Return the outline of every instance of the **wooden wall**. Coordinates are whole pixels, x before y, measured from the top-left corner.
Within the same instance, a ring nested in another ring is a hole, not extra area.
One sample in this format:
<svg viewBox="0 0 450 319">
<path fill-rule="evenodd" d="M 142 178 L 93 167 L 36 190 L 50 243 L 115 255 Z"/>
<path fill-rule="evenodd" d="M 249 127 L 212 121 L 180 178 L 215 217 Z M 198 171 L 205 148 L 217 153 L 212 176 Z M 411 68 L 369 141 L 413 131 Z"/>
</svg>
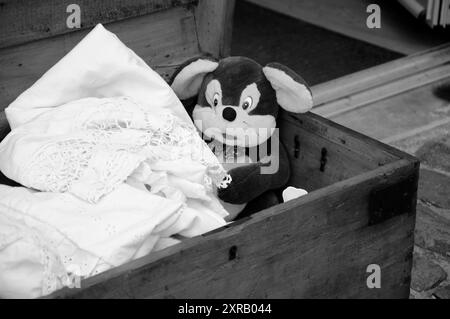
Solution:
<svg viewBox="0 0 450 319">
<path fill-rule="evenodd" d="M 0 110 L 2 110 L 69 51 L 98 23 L 106 24 L 106 28 L 114 33 L 125 43 L 166 79 L 170 78 L 176 67 L 189 58 L 207 53 L 217 57 L 228 55 L 231 37 L 232 15 L 235 1 L 223 0 L 144 0 L 128 1 L 122 0 L 78 1 L 81 11 L 81 29 L 71 29 L 66 26 L 66 19 L 71 14 L 66 12 L 67 6 L 72 1 L 64 0 L 3 0 L 0 4 Z"/>
</svg>

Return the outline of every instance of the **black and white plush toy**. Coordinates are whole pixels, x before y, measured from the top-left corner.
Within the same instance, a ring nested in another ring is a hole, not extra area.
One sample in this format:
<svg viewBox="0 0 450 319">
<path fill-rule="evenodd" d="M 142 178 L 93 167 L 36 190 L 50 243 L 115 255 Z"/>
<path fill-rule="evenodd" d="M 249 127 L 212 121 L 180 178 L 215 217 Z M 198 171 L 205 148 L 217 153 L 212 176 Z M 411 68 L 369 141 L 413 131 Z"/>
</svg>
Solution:
<svg viewBox="0 0 450 319">
<path fill-rule="evenodd" d="M 276 136 L 277 118 L 280 107 L 290 112 L 302 113 L 311 109 L 313 102 L 311 92 L 304 80 L 292 70 L 278 63 L 270 63 L 264 67 L 249 58 L 241 57 L 229 57 L 219 61 L 203 58 L 195 59 L 188 62 L 175 74 L 171 86 L 181 100 L 193 100 L 192 110 L 187 107 L 195 125 L 201 132 L 204 139 L 228 171 L 232 180 L 228 187 L 218 189 L 218 195 L 229 212 L 232 220 L 250 202 L 246 210 L 258 210 L 279 202 L 273 190 L 285 186 L 290 176 L 289 162 L 286 151 Z"/>
</svg>

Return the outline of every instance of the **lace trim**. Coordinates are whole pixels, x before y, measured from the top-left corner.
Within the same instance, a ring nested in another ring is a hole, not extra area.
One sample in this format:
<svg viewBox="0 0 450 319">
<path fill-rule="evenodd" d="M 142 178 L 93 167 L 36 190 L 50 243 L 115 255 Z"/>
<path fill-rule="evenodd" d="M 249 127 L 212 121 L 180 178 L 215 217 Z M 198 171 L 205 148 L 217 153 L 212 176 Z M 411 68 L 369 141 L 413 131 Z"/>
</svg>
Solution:
<svg viewBox="0 0 450 319">
<path fill-rule="evenodd" d="M 95 202 L 125 180 L 141 162 L 145 161 L 172 160 L 187 158 L 200 162 L 207 167 L 205 186 L 211 189 L 213 185 L 222 187 L 229 181 L 226 172 L 218 162 L 217 158 L 210 151 L 206 143 L 201 139 L 193 125 L 185 122 L 166 111 L 150 112 L 127 96 L 119 98 L 103 99 L 102 103 L 83 109 L 73 122 L 70 135 L 48 144 L 40 149 L 22 172 L 21 177 L 24 185 L 44 191 L 59 192 L 69 191 L 90 202 Z"/>
<path fill-rule="evenodd" d="M 123 151 L 112 152 L 104 151 L 98 151 L 91 158 L 88 166 L 77 179 L 72 182 L 69 189 L 69 192 L 92 203 L 98 202 L 102 196 L 114 190 L 114 188 L 125 180 L 139 165 L 143 159 L 142 157 Z"/>
<path fill-rule="evenodd" d="M 208 146 L 215 155 L 219 158 L 223 158 L 227 163 L 229 162 L 234 163 L 236 160 L 238 158 L 246 155 L 244 147 L 239 147 L 231 145 L 226 145 L 214 139 L 212 141 L 208 143 Z"/>
<path fill-rule="evenodd" d="M 51 245 L 39 231 L 30 225 L 27 224 L 22 218 L 18 219 L 3 211 L 4 214 L 0 219 L 4 224 L 14 228 L 14 236 L 6 236 L 0 233 L 0 250 L 4 249 L 6 246 L 15 244 L 14 242 L 23 240 L 29 242 L 35 248 L 39 254 L 39 262 L 43 268 L 41 291 L 41 295 L 45 295 L 63 287 L 63 285 L 59 279 L 68 276 L 60 259 L 53 249 L 50 249 Z"/>
<path fill-rule="evenodd" d="M 14 245 L 18 241 L 25 241 L 31 244 L 33 248 L 39 253 L 39 260 L 35 260 L 43 267 L 40 296 L 47 295 L 66 286 L 72 288 L 77 287 L 82 279 L 99 273 L 112 267 L 112 265 L 104 261 L 102 258 L 95 256 L 79 247 L 65 235 L 52 226 L 37 219 L 32 216 L 22 212 L 17 211 L 11 207 L 0 203 L 1 212 L 0 217 L 0 230 L 9 229 L 11 230 L 5 234 L 0 231 L 0 251 L 10 245 Z M 59 251 L 67 252 L 60 255 Z"/>
</svg>

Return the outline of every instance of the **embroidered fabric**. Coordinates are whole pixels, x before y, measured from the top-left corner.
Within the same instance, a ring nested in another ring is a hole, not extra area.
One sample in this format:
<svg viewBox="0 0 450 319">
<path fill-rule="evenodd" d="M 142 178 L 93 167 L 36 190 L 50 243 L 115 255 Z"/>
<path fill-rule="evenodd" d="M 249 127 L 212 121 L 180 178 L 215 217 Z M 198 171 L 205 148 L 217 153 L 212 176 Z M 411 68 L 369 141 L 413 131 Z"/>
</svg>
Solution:
<svg viewBox="0 0 450 319">
<path fill-rule="evenodd" d="M 6 286 L 7 296 L 20 298 L 29 293 L 30 288 L 25 285 L 21 285 L 24 291 L 17 290 L 17 287 L 8 287 L 8 281 L 4 277 L 12 276 L 16 278 L 20 277 L 22 270 L 31 282 L 27 284 L 32 287 L 33 294 L 27 297 L 37 297 L 49 294 L 65 286 L 73 287 L 83 274 L 87 274 L 97 265 L 103 263 L 99 258 L 82 250 L 66 236 L 47 224 L 31 216 L 0 203 L 2 214 L 0 214 L 0 254 L 1 267 L 0 282 Z M 17 261 L 15 251 L 19 249 L 23 252 L 23 263 L 28 266 L 21 267 L 21 262 Z M 75 254 L 59 256 L 57 247 L 64 247 L 64 250 Z M 8 264 L 16 264 L 15 269 L 9 269 Z M 76 269 L 72 266 L 78 263 Z M 36 276 L 35 273 L 43 273 Z"/>
<path fill-rule="evenodd" d="M 204 183 L 210 190 L 213 186 L 226 187 L 231 180 L 200 137 L 193 125 L 181 120 L 167 111 L 155 112 L 151 113 L 146 109 L 129 97 L 105 98 L 99 104 L 81 100 L 67 104 L 36 119 L 32 122 L 47 121 L 49 113 L 55 112 L 72 111 L 75 116 L 69 128 L 62 130 L 61 126 L 47 128 L 47 133 L 61 133 L 62 138 L 47 143 L 36 152 L 21 172 L 21 182 L 26 186 L 44 191 L 59 192 L 70 192 L 90 202 L 96 202 L 122 182 L 143 162 L 154 163 L 158 161 L 172 161 L 184 158 L 199 162 L 207 167 Z M 65 136 L 74 131 L 75 135 Z"/>
<path fill-rule="evenodd" d="M 237 157 L 238 158 L 246 155 L 245 148 L 243 147 L 234 146 L 230 145 L 225 145 L 219 141 L 218 141 L 214 139 L 212 141 L 208 143 L 208 146 L 213 153 L 219 158 L 223 158 L 226 163 L 232 163 L 236 162 Z"/>
<path fill-rule="evenodd" d="M 0 144 L 0 169 L 2 173 L 26 187 L 0 186 L 0 297 L 39 297 L 63 286 L 71 286 L 76 278 L 94 275 L 176 243 L 172 236 L 196 236 L 225 225 L 224 217 L 228 215 L 210 188 L 215 185 L 227 186 L 227 174 L 197 133 L 182 104 L 164 80 L 114 35 L 98 24 L 80 43 L 5 109 L 11 131 Z"/>
<path fill-rule="evenodd" d="M 0 275 L 0 296 L 38 296 L 45 295 L 65 286 L 72 286 L 74 279 L 91 276 L 177 242 L 169 238 L 175 234 L 192 237 L 224 225 L 227 213 L 214 195 L 214 186 L 226 187 L 231 179 L 192 124 L 163 109 L 150 110 L 128 97 L 109 98 L 89 98 L 73 101 L 43 113 L 31 121 L 13 129 L 0 145 L 0 168 L 6 175 L 27 187 L 11 187 L 0 185 Z"/>
</svg>

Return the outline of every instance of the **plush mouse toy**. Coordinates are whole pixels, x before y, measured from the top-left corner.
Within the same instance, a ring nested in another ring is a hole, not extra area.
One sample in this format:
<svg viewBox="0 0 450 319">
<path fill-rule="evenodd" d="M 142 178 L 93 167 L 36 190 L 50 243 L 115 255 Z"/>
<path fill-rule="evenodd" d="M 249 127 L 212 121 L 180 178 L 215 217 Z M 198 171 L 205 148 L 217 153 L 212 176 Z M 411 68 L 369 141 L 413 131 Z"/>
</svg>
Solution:
<svg viewBox="0 0 450 319">
<path fill-rule="evenodd" d="M 174 76 L 171 86 L 181 101 L 193 100 L 193 110 L 188 110 L 196 126 L 200 131 L 204 139 L 219 159 L 231 177 L 231 182 L 227 187 L 218 189 L 218 196 L 230 214 L 232 220 L 249 203 L 253 210 L 259 210 L 279 202 L 273 190 L 281 188 L 287 183 L 290 175 L 289 160 L 285 149 L 278 139 L 277 130 L 277 118 L 280 106 L 288 112 L 302 113 L 312 109 L 312 97 L 311 92 L 304 80 L 292 70 L 278 63 L 273 63 L 263 66 L 248 58 L 242 57 L 229 57 L 218 61 L 207 58 L 198 58 L 185 63 Z"/>
</svg>

